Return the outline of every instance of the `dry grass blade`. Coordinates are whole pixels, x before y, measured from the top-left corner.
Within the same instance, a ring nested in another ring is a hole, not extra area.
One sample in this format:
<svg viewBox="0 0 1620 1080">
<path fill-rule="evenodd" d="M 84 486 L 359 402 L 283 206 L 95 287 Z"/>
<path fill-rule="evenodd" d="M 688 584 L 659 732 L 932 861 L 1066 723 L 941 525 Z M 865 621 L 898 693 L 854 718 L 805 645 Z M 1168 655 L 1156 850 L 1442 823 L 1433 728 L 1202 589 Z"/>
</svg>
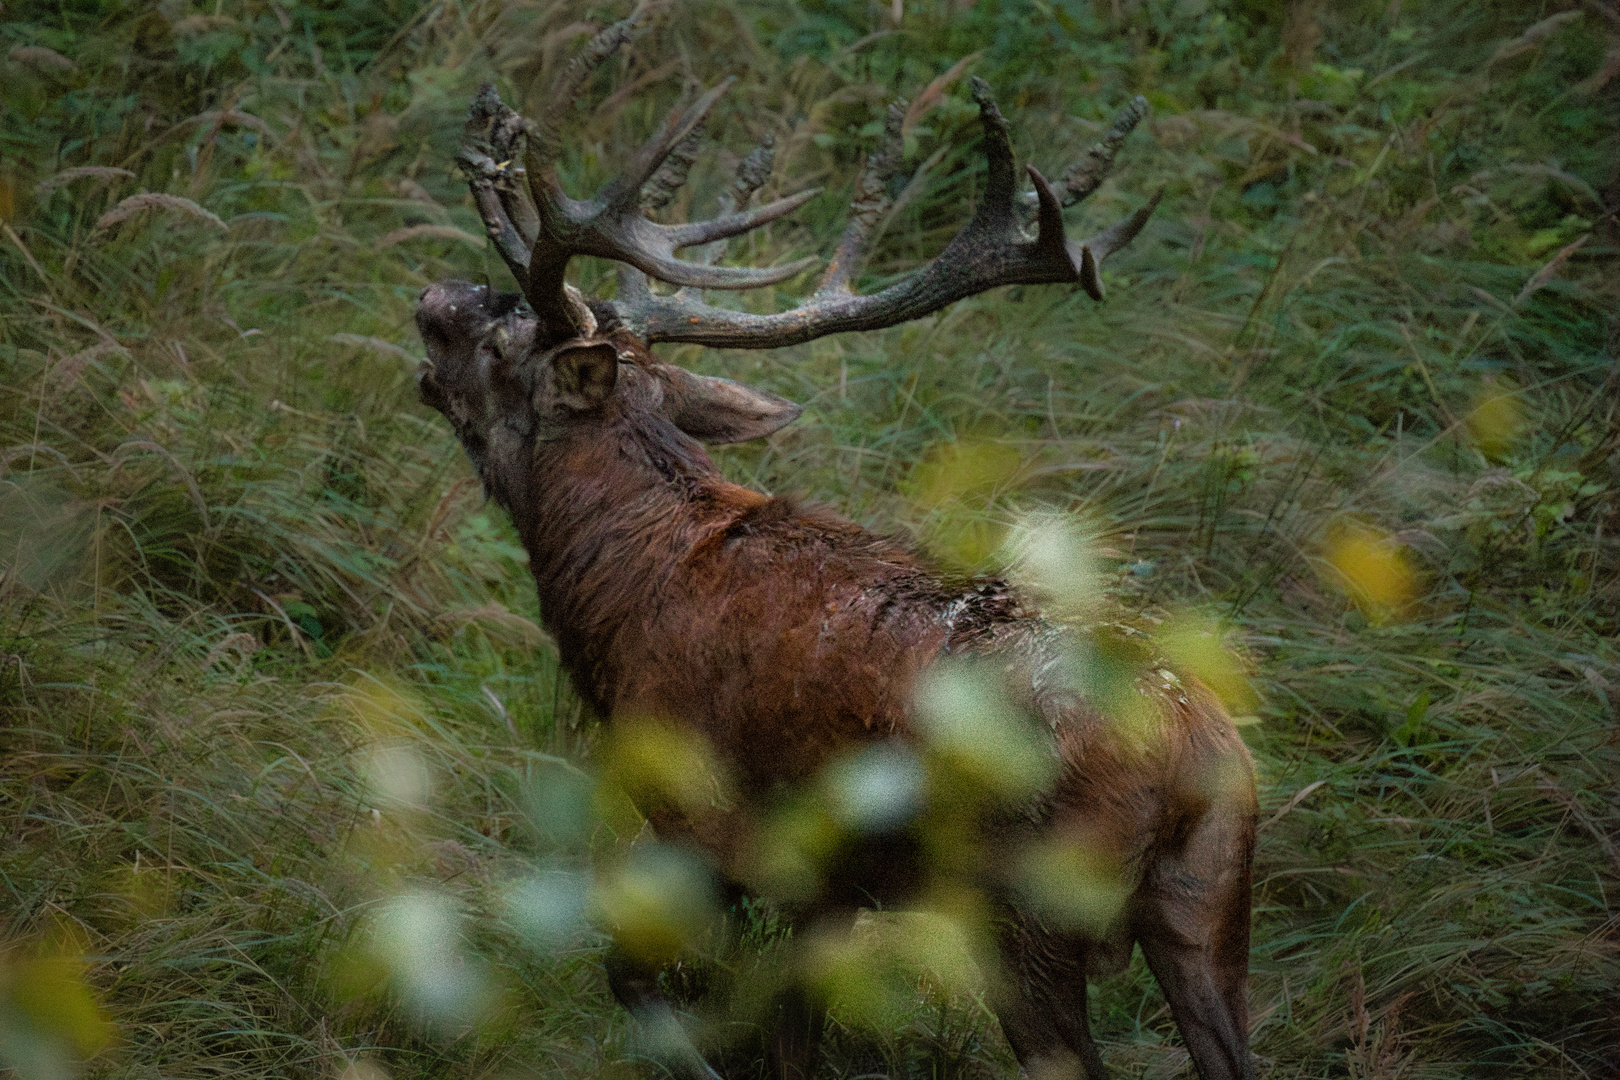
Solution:
<svg viewBox="0 0 1620 1080">
<path fill-rule="evenodd" d="M 1537 789 L 1564 807 L 1600 845 L 1613 864 L 1616 871 L 1620 873 L 1620 844 L 1601 827 L 1585 810 L 1576 798 L 1553 783 L 1545 782 L 1537 785 Z"/>
<path fill-rule="evenodd" d="M 106 231 L 140 213 L 155 209 L 166 209 L 180 212 L 223 230 L 228 228 L 225 222 L 213 213 L 190 199 L 172 194 L 147 192 L 127 197 L 99 218 L 95 226 L 96 231 Z"/>
<path fill-rule="evenodd" d="M 273 135 L 269 125 L 261 118 L 234 108 L 225 110 L 209 110 L 198 114 L 181 123 L 186 124 L 194 124 L 211 128 L 230 126 L 243 127 L 250 129 L 267 138 Z"/>
<path fill-rule="evenodd" d="M 963 56 L 945 72 L 931 81 L 923 91 L 915 97 L 906 111 L 902 126 L 902 135 L 909 135 L 914 127 L 926 116 L 943 102 L 945 91 L 965 73 L 970 65 L 983 55 L 982 50 Z"/>
<path fill-rule="evenodd" d="M 1548 284 L 1571 255 L 1585 245 L 1591 239 L 1590 234 L 1578 238 L 1558 251 L 1547 263 L 1531 276 L 1513 301 L 1513 307 L 1518 307 L 1533 294 Z"/>
<path fill-rule="evenodd" d="M 66 73 L 77 70 L 78 64 L 49 47 L 17 45 L 7 53 L 10 59 L 42 71 Z"/>
<path fill-rule="evenodd" d="M 422 363 L 422 359 L 401 346 L 380 337 L 347 333 L 338 333 L 330 336 L 329 340 L 335 343 L 367 348 L 382 354 L 400 358 L 414 365 Z"/>
<path fill-rule="evenodd" d="M 1517 37 L 1501 45 L 1491 57 L 1485 67 L 1491 67 L 1501 62 L 1521 55 L 1541 45 L 1549 38 L 1563 28 L 1580 20 L 1583 13 L 1578 9 L 1557 13 L 1535 23 Z"/>
<path fill-rule="evenodd" d="M 1329 782 L 1325 779 L 1315 781 L 1305 786 L 1298 791 L 1281 807 L 1270 817 L 1258 826 L 1258 831 L 1264 832 L 1274 825 L 1317 790 Z"/>
<path fill-rule="evenodd" d="M 554 644 L 549 634 L 533 620 L 515 613 L 498 603 L 491 603 L 475 609 L 448 611 L 435 618 L 435 625 L 447 630 L 452 630 L 471 624 L 487 624 L 502 631 L 518 645 L 531 648 L 546 647 Z"/>
<path fill-rule="evenodd" d="M 54 188 L 66 185 L 82 179 L 114 180 L 119 179 L 134 179 L 136 174 L 127 169 L 109 166 L 95 166 L 78 166 L 61 171 L 36 185 L 36 191 L 42 198 Z"/>
<path fill-rule="evenodd" d="M 486 243 L 485 238 L 467 232 L 453 226 L 429 224 L 418 224 L 393 230 L 382 235 L 372 245 L 375 250 L 383 250 L 410 240 L 425 238 L 456 241 L 482 248 Z"/>
</svg>

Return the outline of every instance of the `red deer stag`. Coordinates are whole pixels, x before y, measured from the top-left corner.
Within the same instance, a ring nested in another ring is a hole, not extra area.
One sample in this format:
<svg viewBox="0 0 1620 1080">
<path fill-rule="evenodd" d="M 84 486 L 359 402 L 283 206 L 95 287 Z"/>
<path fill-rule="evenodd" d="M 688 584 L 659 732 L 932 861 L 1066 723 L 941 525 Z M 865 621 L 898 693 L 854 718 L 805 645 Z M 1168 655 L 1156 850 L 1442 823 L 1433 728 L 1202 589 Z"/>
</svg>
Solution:
<svg viewBox="0 0 1620 1080">
<path fill-rule="evenodd" d="M 695 847 L 740 883 L 774 799 L 863 747 L 909 748 L 919 739 L 913 689 L 941 656 L 967 656 L 1000 672 L 1050 751 L 1052 777 L 1037 793 L 988 815 L 983 831 L 998 852 L 1032 839 L 1081 838 L 1120 869 L 1126 898 L 1104 928 L 1055 927 L 1027 906 L 995 857 L 963 871 L 993 904 L 1003 973 L 992 989 L 1001 1026 L 1024 1069 L 1040 1080 L 1107 1075 L 1088 1028 L 1086 977 L 1120 965 L 1139 942 L 1204 1080 L 1250 1077 L 1246 987 L 1255 802 L 1249 758 L 1229 719 L 1208 693 L 1165 672 L 1126 683 L 1154 708 L 1156 739 L 1125 733 L 1083 680 L 1062 674 L 1074 637 L 1043 620 L 1000 583 L 951 579 L 906 547 L 834 515 L 727 483 L 702 445 L 762 438 L 797 418 L 801 408 L 777 396 L 659 362 L 648 348 L 657 341 L 768 349 L 840 332 L 895 326 L 1001 284 L 1076 283 L 1100 299 L 1099 262 L 1138 235 L 1158 200 L 1086 242 L 1066 241 L 1062 209 L 1093 192 L 1146 105 L 1136 98 L 1101 143 L 1054 186 L 1030 165 L 1033 195 L 1019 195 L 1005 121 L 985 84 L 973 81 L 988 169 L 980 206 L 939 257 L 873 295 L 852 289 L 868 239 L 889 205 L 885 185 L 901 166 L 899 111 L 857 182 L 851 218 L 817 290 L 797 308 L 761 315 L 706 304 L 702 289 L 743 289 L 786 281 L 806 267 L 739 268 L 714 264 L 715 243 L 787 215 L 815 194 L 809 191 L 748 208 L 771 169 L 768 149 L 749 155 L 715 219 L 687 224 L 656 224 L 645 212 L 666 205 L 690 169 L 700 126 L 724 85 L 678 112 L 592 200 L 569 198 L 557 178 L 564 122 L 593 68 L 634 35 L 634 18 L 605 29 L 562 71 L 538 123 L 521 118 L 486 87 L 474 102 L 459 159 L 493 244 L 523 289 L 521 297 L 454 280 L 426 288 L 415 316 L 427 350 L 420 393 L 449 419 L 491 496 L 510 513 L 528 550 L 545 620 L 577 689 L 606 722 L 652 716 L 704 738 L 735 786 L 726 809 L 704 817 L 657 805 L 643 808 L 662 840 Z M 824 919 L 916 892 L 921 871 L 891 827 L 871 852 L 828 869 L 824 888 L 786 903 L 798 919 Z M 772 1065 L 782 1077 L 807 1076 L 821 1015 L 807 993 L 784 994 Z M 668 1031 L 675 1023 L 652 970 L 618 950 L 607 962 L 612 990 L 640 1021 Z M 618 260 L 621 274 L 615 299 L 588 299 L 564 281 L 574 255 Z M 717 1077 L 680 1035 L 665 1063 L 680 1080 Z M 681 288 L 655 293 L 648 278 Z"/>
</svg>

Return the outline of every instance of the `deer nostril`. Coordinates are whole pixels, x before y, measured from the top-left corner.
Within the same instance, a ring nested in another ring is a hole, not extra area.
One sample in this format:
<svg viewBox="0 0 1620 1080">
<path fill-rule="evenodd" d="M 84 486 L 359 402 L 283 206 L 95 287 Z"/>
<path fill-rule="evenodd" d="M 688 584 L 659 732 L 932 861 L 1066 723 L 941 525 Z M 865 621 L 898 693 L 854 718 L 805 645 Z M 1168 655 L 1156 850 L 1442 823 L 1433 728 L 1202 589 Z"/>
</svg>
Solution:
<svg viewBox="0 0 1620 1080">
<path fill-rule="evenodd" d="M 432 345 L 436 338 L 441 344 L 467 332 L 463 325 L 476 309 L 466 304 L 469 287 L 464 283 L 451 281 L 433 284 L 424 289 L 419 298 L 416 310 L 416 322 L 425 341 Z"/>
</svg>

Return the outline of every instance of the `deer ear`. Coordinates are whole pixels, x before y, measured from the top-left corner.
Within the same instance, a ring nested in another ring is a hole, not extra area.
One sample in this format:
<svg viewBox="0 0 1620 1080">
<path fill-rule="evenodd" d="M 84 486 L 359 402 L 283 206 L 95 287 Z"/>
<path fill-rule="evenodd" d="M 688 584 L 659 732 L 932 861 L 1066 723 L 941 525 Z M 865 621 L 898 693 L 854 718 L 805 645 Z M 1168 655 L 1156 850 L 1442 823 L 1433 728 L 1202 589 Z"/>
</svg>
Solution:
<svg viewBox="0 0 1620 1080">
<path fill-rule="evenodd" d="M 664 385 L 664 406 L 666 414 L 682 431 L 705 443 L 716 444 L 743 442 L 772 434 L 797 418 L 803 407 L 787 399 L 722 378 L 698 375 L 672 365 L 658 365 L 654 372 Z"/>
<path fill-rule="evenodd" d="M 598 340 L 564 344 L 553 351 L 550 360 L 555 398 L 558 403 L 576 410 L 587 410 L 600 405 L 612 392 L 616 384 L 619 359 L 617 348 L 610 342 Z"/>
</svg>

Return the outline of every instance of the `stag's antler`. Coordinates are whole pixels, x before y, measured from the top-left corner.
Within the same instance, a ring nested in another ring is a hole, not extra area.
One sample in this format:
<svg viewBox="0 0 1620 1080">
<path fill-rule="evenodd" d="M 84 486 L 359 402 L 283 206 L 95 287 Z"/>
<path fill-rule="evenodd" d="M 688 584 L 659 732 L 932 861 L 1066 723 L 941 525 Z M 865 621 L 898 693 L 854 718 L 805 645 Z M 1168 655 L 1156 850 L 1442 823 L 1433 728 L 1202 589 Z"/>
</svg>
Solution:
<svg viewBox="0 0 1620 1080">
<path fill-rule="evenodd" d="M 701 289 L 745 289 L 780 283 L 806 270 L 813 258 L 767 269 L 713 266 L 719 242 L 791 213 L 818 193 L 814 189 L 744 209 L 771 171 L 769 143 L 745 159 L 716 219 L 672 226 L 652 222 L 644 211 L 665 206 L 687 178 L 705 117 L 731 81 L 716 86 L 670 120 L 594 198 L 581 202 L 566 196 L 557 177 L 564 121 L 593 69 L 636 35 L 639 12 L 599 33 L 554 81 L 547 113 L 540 122 L 526 122 L 485 85 L 474 102 L 459 158 L 489 235 L 550 336 L 560 340 L 586 331 L 587 317 L 565 291 L 565 266 L 575 254 L 605 257 L 622 263 L 618 297 L 609 304 L 620 324 L 648 342 L 679 341 L 718 346 L 770 349 L 844 331 L 877 329 L 920 317 L 961 299 L 1001 285 L 1078 282 L 1095 300 L 1104 296 L 1097 265 L 1138 235 L 1160 200 L 1162 190 L 1130 217 L 1079 244 L 1066 239 L 1061 209 L 1091 195 L 1107 172 L 1124 138 L 1146 113 L 1146 101 L 1138 96 L 1119 114 L 1105 138 L 1065 172 L 1056 190 L 1033 165 L 1026 167 L 1035 192 L 1019 197 L 1006 123 L 984 81 L 972 79 L 972 92 L 980 110 L 988 169 L 985 195 L 973 217 L 935 260 L 875 294 L 859 295 L 852 288 L 875 228 L 891 205 L 886 186 L 902 165 L 902 107 L 891 107 L 882 145 L 868 159 L 856 186 L 849 223 L 815 293 L 793 310 L 764 316 L 705 304 Z M 648 277 L 686 288 L 666 296 L 652 293 Z M 674 251 L 697 247 L 698 261 L 676 259 Z"/>
</svg>

